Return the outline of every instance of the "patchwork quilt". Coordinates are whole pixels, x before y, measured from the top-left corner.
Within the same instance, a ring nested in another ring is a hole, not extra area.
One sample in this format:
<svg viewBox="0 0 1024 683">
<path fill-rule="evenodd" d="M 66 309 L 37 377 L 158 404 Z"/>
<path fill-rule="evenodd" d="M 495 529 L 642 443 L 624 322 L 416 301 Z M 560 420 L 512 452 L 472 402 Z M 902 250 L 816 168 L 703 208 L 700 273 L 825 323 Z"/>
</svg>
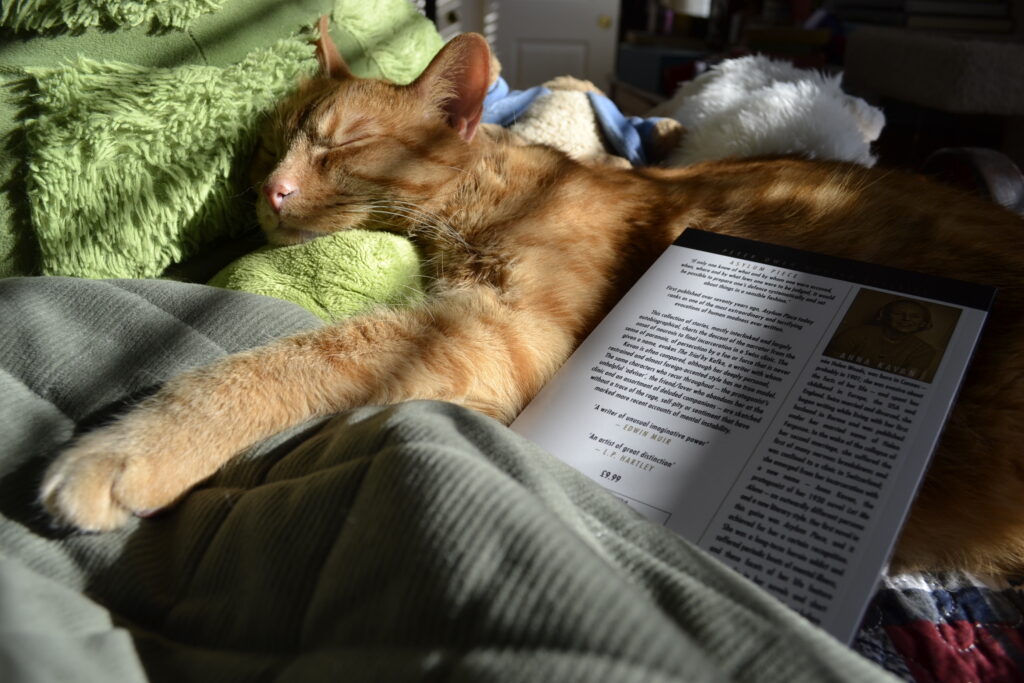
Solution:
<svg viewBox="0 0 1024 683">
<path fill-rule="evenodd" d="M 904 574 L 884 577 L 863 621 L 853 649 L 905 680 L 926 683 L 945 681 L 962 681 L 1009 682 L 1024 680 L 1024 594 L 1019 583 L 1000 578 L 987 578 L 959 573 L 946 574 Z"/>
</svg>

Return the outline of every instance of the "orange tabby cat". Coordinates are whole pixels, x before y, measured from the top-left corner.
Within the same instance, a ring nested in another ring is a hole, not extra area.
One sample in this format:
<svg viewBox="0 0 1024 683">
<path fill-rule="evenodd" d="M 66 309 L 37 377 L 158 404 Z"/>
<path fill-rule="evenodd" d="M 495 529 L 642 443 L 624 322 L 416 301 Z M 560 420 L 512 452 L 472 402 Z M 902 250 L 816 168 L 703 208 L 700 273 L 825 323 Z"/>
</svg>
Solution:
<svg viewBox="0 0 1024 683">
<path fill-rule="evenodd" d="M 264 182 L 258 212 L 271 243 L 286 244 L 357 226 L 370 216 L 382 217 L 420 242 L 435 281 L 429 302 L 406 310 L 383 310 L 236 355 L 171 380 L 160 392 L 115 423 L 80 437 L 48 470 L 40 495 L 54 515 L 85 530 L 117 528 L 131 515 L 165 507 L 256 441 L 306 420 L 359 406 L 420 398 L 453 401 L 506 422 L 514 417 L 621 295 L 685 227 L 689 226 L 998 286 L 1002 290 L 979 353 L 898 550 L 897 565 L 1005 570 L 1024 566 L 1024 458 L 1017 450 L 1024 439 L 1024 321 L 1021 290 L 1023 221 L 1006 211 L 918 177 L 842 164 L 786 159 L 718 162 L 674 170 L 598 168 L 581 165 L 548 147 L 507 145 L 477 131 L 488 82 L 489 50 L 483 38 L 469 33 L 450 41 L 416 82 L 406 86 L 352 77 L 328 37 L 319 46 L 324 75 L 303 84 L 283 109 L 271 143 L 280 159 Z"/>
</svg>

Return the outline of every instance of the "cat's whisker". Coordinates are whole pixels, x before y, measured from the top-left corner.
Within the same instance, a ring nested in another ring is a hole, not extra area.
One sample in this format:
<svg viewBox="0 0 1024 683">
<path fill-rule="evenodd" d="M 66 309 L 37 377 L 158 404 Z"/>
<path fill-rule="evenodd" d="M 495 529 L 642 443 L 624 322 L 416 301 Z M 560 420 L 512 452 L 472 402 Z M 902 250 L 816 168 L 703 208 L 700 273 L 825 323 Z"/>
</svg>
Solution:
<svg viewBox="0 0 1024 683">
<path fill-rule="evenodd" d="M 860 180 L 859 188 L 861 191 L 865 191 L 882 181 L 890 177 L 894 171 L 893 169 L 881 169 L 877 177 L 872 179 L 864 178 Z M 851 171 L 848 177 L 852 176 L 852 171 Z"/>
<path fill-rule="evenodd" d="M 378 205 L 377 213 L 410 219 L 420 224 L 412 229 L 414 233 L 419 226 L 419 232 L 426 232 L 423 228 L 431 228 L 430 234 L 438 238 L 446 237 L 464 247 L 469 248 L 468 242 L 450 225 L 435 215 L 424 211 L 408 203 L 399 204 Z"/>
<path fill-rule="evenodd" d="M 402 207 L 391 207 L 392 215 L 398 213 L 417 223 L 420 228 L 426 227 L 433 229 L 435 233 L 439 236 L 450 231 L 454 233 L 454 230 L 448 225 L 435 217 L 425 213 Z"/>
<path fill-rule="evenodd" d="M 244 197 L 249 193 L 254 192 L 258 192 L 259 185 L 250 185 L 243 188 L 238 192 L 230 196 L 231 199 L 240 199 Z"/>
<path fill-rule="evenodd" d="M 454 228 L 451 225 L 434 214 L 425 211 L 408 202 L 400 202 L 396 201 L 390 208 L 397 210 L 404 210 L 410 213 L 410 217 L 418 218 L 428 226 L 434 228 L 436 236 L 441 237 L 445 235 L 468 250 L 469 246 L 464 237 Z"/>
</svg>

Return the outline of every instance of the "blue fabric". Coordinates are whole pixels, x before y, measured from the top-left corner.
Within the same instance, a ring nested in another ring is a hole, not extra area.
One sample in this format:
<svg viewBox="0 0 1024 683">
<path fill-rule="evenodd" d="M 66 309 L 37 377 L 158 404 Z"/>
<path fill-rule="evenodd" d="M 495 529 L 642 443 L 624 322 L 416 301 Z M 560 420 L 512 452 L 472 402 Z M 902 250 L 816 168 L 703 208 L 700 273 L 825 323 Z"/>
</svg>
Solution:
<svg viewBox="0 0 1024 683">
<path fill-rule="evenodd" d="M 536 98 L 552 91 L 542 86 L 535 87 L 521 91 L 512 91 L 505 80 L 499 77 L 489 90 L 484 102 L 484 112 L 482 118 L 483 123 L 497 124 L 506 127 L 511 126 L 526 111 Z"/>
<path fill-rule="evenodd" d="M 588 92 L 588 97 L 595 112 L 598 123 L 604 134 L 608 143 L 618 155 L 625 158 L 635 165 L 645 165 L 647 161 L 646 149 L 650 147 L 652 133 L 656 119 L 647 119 L 635 116 L 626 117 L 610 99 L 598 93 Z"/>
<path fill-rule="evenodd" d="M 605 137 L 606 142 L 614 153 L 625 158 L 635 165 L 645 165 L 650 157 L 654 126 L 659 119 L 624 115 L 610 99 L 598 93 L 588 92 L 588 97 L 596 119 Z M 538 86 L 525 90 L 512 90 L 504 79 L 499 77 L 489 90 L 484 102 L 483 122 L 509 127 L 521 117 L 537 98 L 551 92 L 548 88 Z"/>
</svg>

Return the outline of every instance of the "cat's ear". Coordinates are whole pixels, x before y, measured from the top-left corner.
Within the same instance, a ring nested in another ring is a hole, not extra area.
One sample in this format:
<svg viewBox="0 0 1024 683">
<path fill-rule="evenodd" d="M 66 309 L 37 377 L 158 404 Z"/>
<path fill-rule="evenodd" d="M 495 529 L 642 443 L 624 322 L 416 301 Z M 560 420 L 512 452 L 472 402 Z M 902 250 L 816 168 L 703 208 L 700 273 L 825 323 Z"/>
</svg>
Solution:
<svg viewBox="0 0 1024 683">
<path fill-rule="evenodd" d="M 329 78 L 343 80 L 353 77 L 346 64 L 340 52 L 334 43 L 328 31 L 329 18 L 326 14 L 319 19 L 318 30 L 320 35 L 316 43 L 316 55 L 323 75 Z"/>
<path fill-rule="evenodd" d="M 412 85 L 422 96 L 437 102 L 445 114 L 449 124 L 466 141 L 472 140 L 482 117 L 483 103 L 491 83 L 490 72 L 491 55 L 486 39 L 477 33 L 465 33 L 457 36 L 444 46 L 423 73 Z"/>
</svg>

